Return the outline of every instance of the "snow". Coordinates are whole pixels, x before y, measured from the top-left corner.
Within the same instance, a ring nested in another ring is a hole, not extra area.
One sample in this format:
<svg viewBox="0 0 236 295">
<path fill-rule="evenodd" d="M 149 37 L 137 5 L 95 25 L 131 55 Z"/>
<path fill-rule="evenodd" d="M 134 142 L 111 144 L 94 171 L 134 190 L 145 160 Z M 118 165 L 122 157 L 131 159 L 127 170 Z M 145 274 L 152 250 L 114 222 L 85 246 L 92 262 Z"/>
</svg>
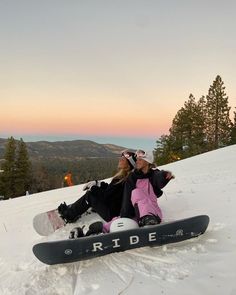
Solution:
<svg viewBox="0 0 236 295">
<path fill-rule="evenodd" d="M 24 294 L 29 295 L 41 294 L 45 295 L 96 294 L 136 294 L 196 295 L 201 294 L 216 295 L 220 294 L 229 295 L 236 295 L 236 220 L 235 216 L 236 206 L 236 145 L 224 148 L 170 164 L 162 167 L 173 172 L 176 177 L 164 190 L 165 194 L 159 199 L 166 221 L 202 214 L 210 215 L 210 224 L 205 234 L 197 238 L 174 244 L 151 248 L 147 247 L 109 255 L 85 261 L 61 265 L 47 266 L 36 259 L 32 252 L 32 246 L 36 243 L 47 240 L 53 240 L 68 237 L 70 231 L 75 225 L 71 224 L 57 231 L 48 237 L 41 237 L 34 230 L 32 226 L 32 219 L 36 214 L 56 207 L 63 201 L 69 203 L 75 201 L 82 193 L 83 185 L 60 189 L 0 202 L 0 295 Z M 78 225 L 87 224 L 100 218 L 93 213 L 82 217 Z"/>
</svg>

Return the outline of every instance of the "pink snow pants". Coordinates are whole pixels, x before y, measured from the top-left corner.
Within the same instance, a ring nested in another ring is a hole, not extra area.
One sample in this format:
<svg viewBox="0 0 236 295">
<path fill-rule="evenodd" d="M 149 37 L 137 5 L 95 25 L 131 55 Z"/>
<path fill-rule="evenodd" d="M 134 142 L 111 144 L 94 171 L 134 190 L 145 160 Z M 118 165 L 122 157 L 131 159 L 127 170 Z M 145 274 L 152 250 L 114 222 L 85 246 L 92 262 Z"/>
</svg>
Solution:
<svg viewBox="0 0 236 295">
<path fill-rule="evenodd" d="M 162 219 L 162 213 L 160 207 L 158 206 L 157 199 L 152 186 L 148 179 L 138 179 L 136 183 L 136 189 L 133 190 L 131 194 L 131 201 L 133 205 L 138 207 L 140 218 L 146 215 L 155 215 L 159 216 L 160 219 Z M 110 231 L 111 222 L 120 217 L 115 217 L 110 221 L 108 222 L 103 225 L 103 232 L 106 233 Z"/>
<path fill-rule="evenodd" d="M 140 216 L 140 218 L 146 215 L 158 215 L 161 220 L 162 218 L 162 213 L 160 207 L 159 207 L 157 202 L 157 198 L 153 190 L 153 188 L 151 184 L 148 179 L 138 179 L 136 183 L 136 189 L 133 190 L 131 196 L 131 201 L 134 207 L 136 205 L 138 208 Z"/>
</svg>

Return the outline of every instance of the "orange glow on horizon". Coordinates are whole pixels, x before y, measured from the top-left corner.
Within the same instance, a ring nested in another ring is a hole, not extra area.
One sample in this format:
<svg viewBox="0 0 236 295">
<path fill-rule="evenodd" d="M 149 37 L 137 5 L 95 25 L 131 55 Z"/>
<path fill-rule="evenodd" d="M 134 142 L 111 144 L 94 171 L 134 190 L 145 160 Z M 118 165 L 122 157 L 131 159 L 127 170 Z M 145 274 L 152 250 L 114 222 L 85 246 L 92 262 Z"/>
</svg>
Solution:
<svg viewBox="0 0 236 295">
<path fill-rule="evenodd" d="M 129 136 L 148 136 L 159 135 L 164 133 L 166 134 L 170 127 L 169 122 L 158 121 L 156 122 L 153 120 L 143 119 L 142 122 L 139 118 L 135 118 L 132 120 L 128 120 L 120 122 L 119 120 L 103 120 L 94 118 L 93 120 L 89 119 L 75 120 L 67 121 L 69 120 L 32 120 L 25 118 L 24 120 L 16 119 L 9 124 L 10 122 L 3 122 L 2 123 L 0 119 L 1 129 L 4 133 L 33 134 L 81 134 L 85 135 L 89 134 L 98 135 Z"/>
<path fill-rule="evenodd" d="M 140 137 L 138 136 L 150 137 L 168 133 L 171 123 L 170 113 L 165 112 L 165 110 L 156 112 L 158 108 L 146 107 L 141 104 L 132 106 L 131 102 L 127 102 L 126 105 L 120 105 L 117 107 L 109 105 L 107 109 L 102 105 L 98 105 L 94 104 L 91 106 L 82 105 L 68 109 L 62 107 L 55 107 L 49 103 L 47 108 L 40 106 L 36 108 L 31 105 L 31 110 L 23 111 L 18 109 L 17 115 L 9 110 L 0 117 L 0 121 L 1 131 L 5 133 L 30 134 L 54 134 L 58 135 L 63 134 L 75 134 L 88 135 L 131 136 Z"/>
</svg>

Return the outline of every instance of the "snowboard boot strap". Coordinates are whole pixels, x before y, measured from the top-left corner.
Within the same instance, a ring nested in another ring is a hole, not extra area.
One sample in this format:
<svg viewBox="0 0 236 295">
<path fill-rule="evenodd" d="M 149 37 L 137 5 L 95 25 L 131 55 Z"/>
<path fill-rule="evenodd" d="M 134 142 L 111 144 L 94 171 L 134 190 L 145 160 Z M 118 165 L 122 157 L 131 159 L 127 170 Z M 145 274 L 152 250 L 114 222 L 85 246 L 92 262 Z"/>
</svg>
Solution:
<svg viewBox="0 0 236 295">
<path fill-rule="evenodd" d="M 75 239 L 79 238 L 84 237 L 84 235 L 83 231 L 84 225 L 81 229 L 81 227 L 77 227 L 73 228 L 70 232 L 69 239 Z"/>
</svg>

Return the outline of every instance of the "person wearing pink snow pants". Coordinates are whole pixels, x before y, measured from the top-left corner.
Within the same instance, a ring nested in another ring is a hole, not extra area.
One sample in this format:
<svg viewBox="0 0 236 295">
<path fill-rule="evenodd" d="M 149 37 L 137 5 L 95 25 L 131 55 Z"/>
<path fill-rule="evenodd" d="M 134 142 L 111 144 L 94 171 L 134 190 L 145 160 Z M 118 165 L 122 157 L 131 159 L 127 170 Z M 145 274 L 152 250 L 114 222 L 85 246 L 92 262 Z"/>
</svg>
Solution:
<svg viewBox="0 0 236 295">
<path fill-rule="evenodd" d="M 166 186 L 169 181 L 174 178 L 173 174 L 171 172 L 157 169 L 153 163 L 153 153 L 148 151 L 138 150 L 136 153 L 137 162 L 136 160 L 136 169 L 132 172 L 130 174 L 125 184 L 121 209 L 120 217 L 137 218 L 140 226 L 151 225 L 157 224 L 161 222 L 162 218 L 162 213 L 157 200 L 163 193 L 162 188 Z"/>
</svg>

